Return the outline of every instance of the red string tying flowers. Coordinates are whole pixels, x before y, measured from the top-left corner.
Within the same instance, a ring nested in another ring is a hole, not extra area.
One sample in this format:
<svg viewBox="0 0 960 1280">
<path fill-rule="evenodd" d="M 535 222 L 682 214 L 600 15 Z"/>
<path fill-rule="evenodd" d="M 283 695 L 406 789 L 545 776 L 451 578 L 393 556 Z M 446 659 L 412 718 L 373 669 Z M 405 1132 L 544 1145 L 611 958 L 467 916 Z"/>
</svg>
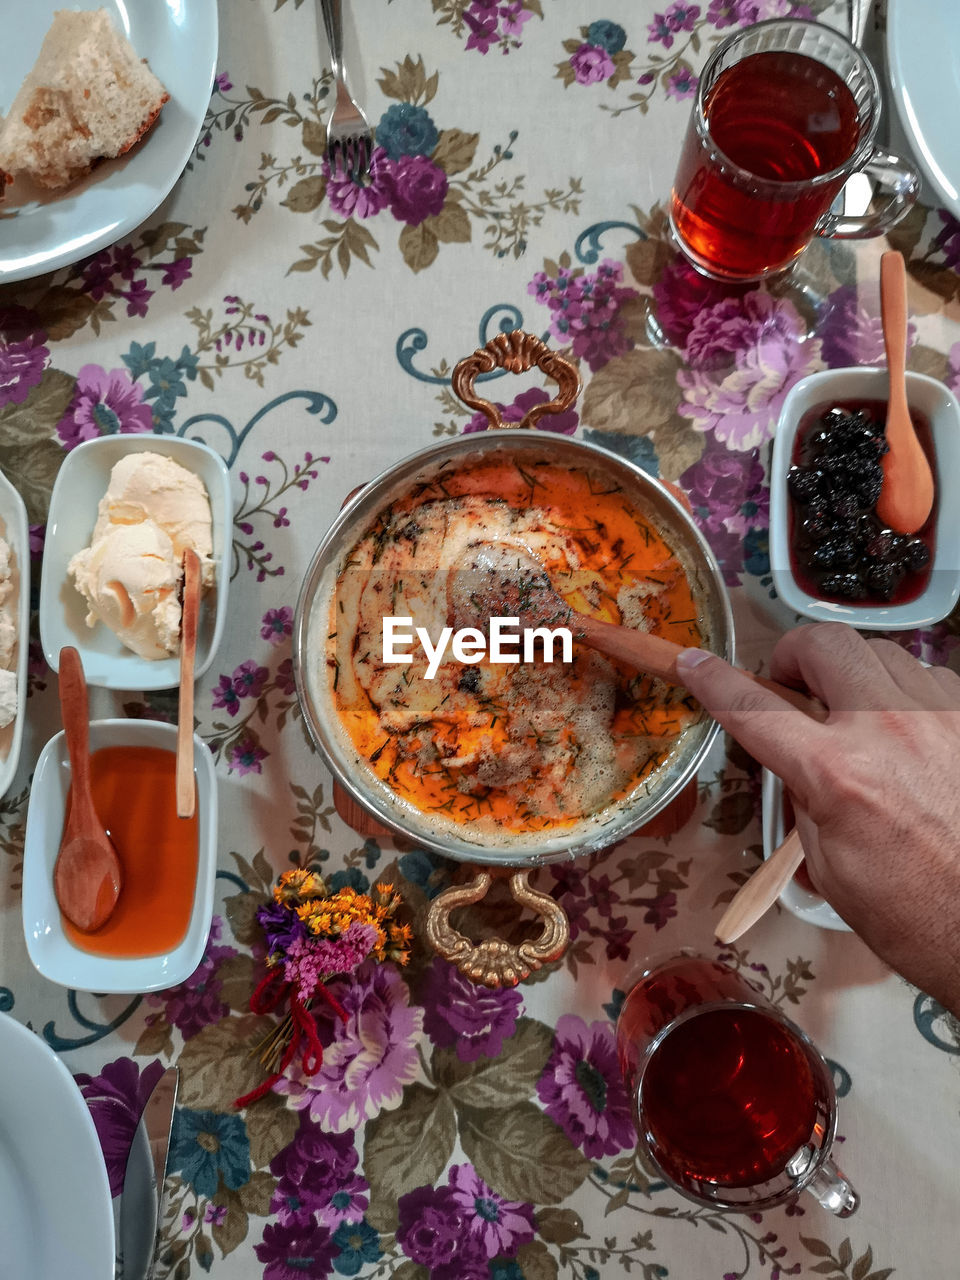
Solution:
<svg viewBox="0 0 960 1280">
<path fill-rule="evenodd" d="M 401 901 L 389 885 L 376 885 L 376 898 L 346 888 L 330 895 L 320 875 L 297 868 L 282 875 L 274 889 L 273 900 L 257 910 L 257 917 L 265 931 L 268 945 L 267 972 L 251 994 L 250 1007 L 255 1014 L 268 1014 L 285 1005 L 289 1008 L 286 1018 L 262 1045 L 261 1061 L 274 1067 L 266 1080 L 234 1102 L 239 1109 L 267 1095 L 299 1053 L 302 1072 L 314 1077 L 323 1063 L 323 1050 L 311 1004 L 315 999 L 323 1002 L 346 1024 L 348 1013 L 325 984 L 333 976 L 352 974 L 368 958 L 406 963 L 411 933 L 409 926 L 395 923 L 393 917 Z"/>
</svg>

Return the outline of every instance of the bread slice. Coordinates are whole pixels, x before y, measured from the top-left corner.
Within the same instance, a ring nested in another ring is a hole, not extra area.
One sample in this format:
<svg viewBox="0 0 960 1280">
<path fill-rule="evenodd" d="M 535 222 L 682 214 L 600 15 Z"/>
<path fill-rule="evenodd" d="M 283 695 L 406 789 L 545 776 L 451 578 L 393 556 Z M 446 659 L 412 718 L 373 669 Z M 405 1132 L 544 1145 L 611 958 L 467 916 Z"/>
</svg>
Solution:
<svg viewBox="0 0 960 1280">
<path fill-rule="evenodd" d="M 57 10 L 35 64 L 20 89 L 0 130 L 0 170 L 28 175 L 45 188 L 61 188 L 86 175 L 99 159 L 121 155 L 132 147 L 152 126 L 169 96 L 164 87 L 114 25 L 105 9 L 90 11 Z"/>
</svg>

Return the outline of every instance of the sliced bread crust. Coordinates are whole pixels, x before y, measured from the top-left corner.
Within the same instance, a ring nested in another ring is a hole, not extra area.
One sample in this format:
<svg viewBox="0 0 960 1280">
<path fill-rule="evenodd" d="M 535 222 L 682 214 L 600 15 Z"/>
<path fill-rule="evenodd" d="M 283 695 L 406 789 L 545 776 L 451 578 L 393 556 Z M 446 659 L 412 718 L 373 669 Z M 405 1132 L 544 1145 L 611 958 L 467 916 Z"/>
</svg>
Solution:
<svg viewBox="0 0 960 1280">
<path fill-rule="evenodd" d="M 146 134 L 169 97 L 163 85 L 113 24 L 106 10 L 90 11 L 57 10 L 35 64 L 20 89 L 0 131 L 0 170 L 26 173 L 41 186 L 54 189 L 66 186 L 88 173 L 99 159 L 122 155 Z"/>
</svg>

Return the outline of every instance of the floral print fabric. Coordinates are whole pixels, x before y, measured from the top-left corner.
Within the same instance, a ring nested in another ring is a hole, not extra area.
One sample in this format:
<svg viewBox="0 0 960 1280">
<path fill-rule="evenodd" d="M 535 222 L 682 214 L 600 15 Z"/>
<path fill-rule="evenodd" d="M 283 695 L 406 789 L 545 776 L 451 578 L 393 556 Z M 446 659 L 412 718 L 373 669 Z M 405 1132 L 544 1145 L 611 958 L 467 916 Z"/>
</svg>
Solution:
<svg viewBox="0 0 960 1280">
<path fill-rule="evenodd" d="M 228 627 L 196 695 L 197 728 L 215 762 L 221 807 L 214 923 L 198 970 L 173 989 L 111 998 L 52 987 L 30 970 L 18 939 L 24 828 L 35 757 L 58 722 L 56 677 L 45 666 L 33 614 L 27 727 L 20 773 L 0 804 L 0 840 L 5 876 L 0 1007 L 41 1033 L 73 1070 L 98 1129 L 113 1192 L 119 1194 L 132 1132 L 156 1078 L 173 1062 L 182 1072 L 157 1274 L 173 1280 L 322 1280 L 336 1276 L 430 1280 L 761 1280 L 798 1276 L 846 1280 L 954 1274 L 951 1196 L 929 1197 L 931 1170 L 954 1167 L 957 1147 L 956 1066 L 960 1034 L 948 1015 L 892 977 L 850 936 L 827 936 L 781 911 L 724 951 L 712 942 L 715 919 L 761 857 L 759 769 L 733 742 L 721 740 L 700 772 L 692 817 L 669 836 L 641 832 L 596 856 L 533 869 L 531 882 L 562 905 L 572 925 L 566 956 L 512 990 L 479 987 L 428 948 L 423 924 L 430 902 L 467 869 L 403 841 L 355 831 L 339 814 L 329 773 L 307 739 L 298 704 L 293 648 L 299 587 L 316 546 L 351 491 L 415 450 L 489 425 L 451 391 L 453 365 L 503 329 L 531 330 L 577 365 L 584 387 L 577 403 L 539 426 L 611 450 L 679 489 L 718 560 L 734 609 L 739 661 L 760 671 L 779 632 L 793 623 L 773 593 L 768 556 L 770 445 L 789 389 L 815 370 L 882 361 L 875 242 L 815 242 L 788 280 L 730 289 L 699 277 L 674 251 L 666 214 L 672 172 L 703 62 L 724 35 L 769 17 L 820 17 L 842 27 L 844 6 L 774 0 L 573 4 L 571 0 L 412 0 L 352 9 L 348 63 L 377 134 L 370 172 L 357 180 L 329 172 L 324 142 L 333 89 L 312 5 L 302 0 L 251 0 L 221 7 L 221 55 L 204 129 L 172 197 L 126 240 L 52 276 L 0 288 L 0 465 L 29 507 L 33 582 L 38 584 L 50 491 L 65 453 L 92 437 L 152 433 L 204 440 L 229 467 L 235 515 L 225 548 L 231 579 Z M 615 1019 L 638 966 L 686 945 L 727 959 L 823 1046 L 841 1093 L 839 1158 L 863 1196 L 858 1215 L 843 1224 L 804 1202 L 759 1216 L 714 1214 L 680 1198 L 636 1152 L 632 1103 L 617 1065 Z M 257 1104 L 233 1106 L 268 1074 L 257 1054 L 277 1020 L 249 1009 L 269 943 L 257 916 L 281 870 L 315 868 L 334 892 L 393 882 L 416 934 L 409 966 L 369 965 L 330 986 L 348 1018 L 317 1014 L 324 1062 L 313 1077 L 295 1069 Z M 960 225 L 948 211 L 921 204 L 890 236 L 911 272 L 910 365 L 960 391 Z M 555 394 L 549 379 L 496 373 L 476 385 L 512 426 Z M 497 894 L 456 921 L 465 934 L 523 940 L 532 928 Z M 960 666 L 960 621 L 891 637 L 926 661 Z M 116 693 L 106 714 L 175 719 L 175 691 Z M 897 1114 L 898 1184 L 889 1175 L 890 1115 Z"/>
</svg>

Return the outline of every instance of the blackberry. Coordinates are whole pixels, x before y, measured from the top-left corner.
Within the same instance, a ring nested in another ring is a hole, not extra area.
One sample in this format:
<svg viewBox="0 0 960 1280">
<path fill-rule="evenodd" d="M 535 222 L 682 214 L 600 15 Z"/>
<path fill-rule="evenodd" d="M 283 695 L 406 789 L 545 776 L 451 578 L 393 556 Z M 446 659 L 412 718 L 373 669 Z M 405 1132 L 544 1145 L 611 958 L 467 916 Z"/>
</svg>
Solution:
<svg viewBox="0 0 960 1280">
<path fill-rule="evenodd" d="M 841 544 L 831 538 L 813 547 L 810 553 L 809 561 L 812 566 L 822 569 L 831 569 L 839 564 L 838 555 L 838 549 Z"/>
<path fill-rule="evenodd" d="M 896 559 L 895 550 L 895 535 L 888 529 L 878 531 L 867 543 L 864 548 L 866 556 L 872 560 L 883 563 L 890 563 Z"/>
<path fill-rule="evenodd" d="M 839 573 L 829 575 L 822 580 L 821 587 L 824 594 L 836 596 L 845 599 L 855 600 L 863 597 L 865 593 L 864 588 L 857 574 L 853 573 Z"/>
<path fill-rule="evenodd" d="M 821 491 L 823 484 L 823 473 L 816 469 L 793 466 L 788 472 L 787 483 L 790 494 L 798 503 L 805 504 L 813 500 Z"/>
<path fill-rule="evenodd" d="M 845 450 L 825 453 L 819 460 L 819 467 L 821 471 L 830 477 L 835 483 L 839 477 L 841 479 L 848 474 L 848 456 Z"/>
<path fill-rule="evenodd" d="M 920 538 L 911 538 L 906 543 L 901 554 L 901 562 L 905 569 L 916 572 L 924 568 L 930 563 L 930 549 Z"/>
<path fill-rule="evenodd" d="M 825 514 L 809 515 L 803 521 L 801 525 L 801 531 L 808 540 L 814 542 L 821 542 L 830 537 L 834 530 L 833 524 Z"/>
<path fill-rule="evenodd" d="M 863 470 L 856 483 L 856 493 L 862 506 L 869 507 L 874 507 L 879 497 L 883 483 L 883 471 L 879 463 L 872 463 Z"/>
<path fill-rule="evenodd" d="M 840 568 L 845 568 L 855 563 L 859 556 L 858 548 L 855 542 L 848 538 L 834 543 L 834 551 L 833 566 Z"/>
<path fill-rule="evenodd" d="M 842 490 L 838 492 L 835 490 L 831 502 L 831 506 L 834 514 L 843 522 L 852 525 L 859 513 L 860 507 L 857 497 L 854 493 Z"/>
<path fill-rule="evenodd" d="M 891 535 L 890 548 L 890 556 L 891 560 L 896 561 L 902 560 L 907 544 L 907 539 L 903 536 L 890 531 Z"/>
<path fill-rule="evenodd" d="M 867 586 L 885 599 L 889 599 L 893 594 L 901 577 L 901 573 L 896 565 L 888 562 L 876 562 L 866 569 L 864 580 Z"/>
</svg>

